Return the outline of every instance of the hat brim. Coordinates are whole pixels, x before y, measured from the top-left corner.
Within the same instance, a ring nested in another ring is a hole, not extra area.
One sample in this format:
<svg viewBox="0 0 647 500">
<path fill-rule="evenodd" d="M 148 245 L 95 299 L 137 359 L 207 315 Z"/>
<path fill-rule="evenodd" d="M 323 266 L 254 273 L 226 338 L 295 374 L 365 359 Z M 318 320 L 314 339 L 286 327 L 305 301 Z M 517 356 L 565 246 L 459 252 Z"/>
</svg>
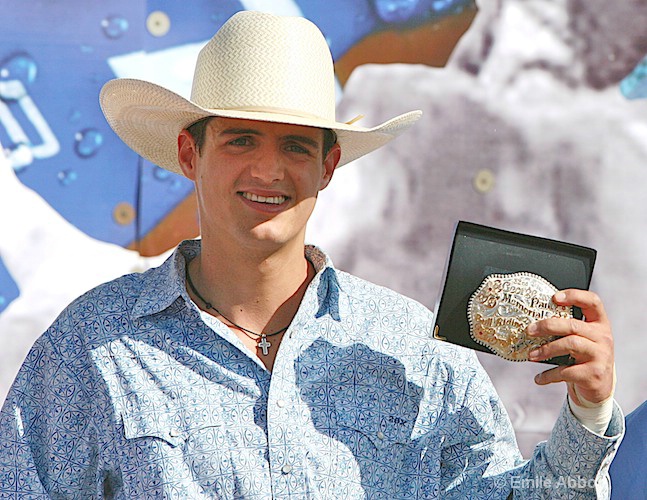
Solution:
<svg viewBox="0 0 647 500">
<path fill-rule="evenodd" d="M 181 131 L 198 120 L 211 116 L 284 123 L 330 129 L 336 132 L 341 151 L 341 156 L 338 167 L 350 162 L 381 147 L 401 134 L 420 118 L 421 111 L 413 111 L 400 115 L 377 126 L 366 128 L 355 125 L 283 113 L 272 110 L 209 109 L 198 106 L 178 94 L 156 84 L 142 80 L 121 78 L 107 82 L 101 90 L 100 105 L 109 124 L 118 136 L 134 151 L 154 164 L 176 173 L 182 174 L 178 161 L 177 138 Z"/>
</svg>

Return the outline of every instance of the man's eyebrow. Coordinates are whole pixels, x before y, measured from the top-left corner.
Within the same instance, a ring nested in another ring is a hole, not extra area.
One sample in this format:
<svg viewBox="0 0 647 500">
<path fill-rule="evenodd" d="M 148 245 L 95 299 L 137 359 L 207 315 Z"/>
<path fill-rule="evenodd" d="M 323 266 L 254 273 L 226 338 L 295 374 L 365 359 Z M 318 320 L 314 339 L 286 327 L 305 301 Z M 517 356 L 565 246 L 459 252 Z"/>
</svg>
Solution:
<svg viewBox="0 0 647 500">
<path fill-rule="evenodd" d="M 228 128 L 220 132 L 220 135 L 257 135 L 259 136 L 263 134 L 256 129 L 244 128 Z"/>
<path fill-rule="evenodd" d="M 319 142 L 309 137 L 300 135 L 289 135 L 284 137 L 284 139 L 289 140 L 291 140 L 303 143 L 309 145 L 314 148 L 318 148 L 319 146 Z"/>
</svg>

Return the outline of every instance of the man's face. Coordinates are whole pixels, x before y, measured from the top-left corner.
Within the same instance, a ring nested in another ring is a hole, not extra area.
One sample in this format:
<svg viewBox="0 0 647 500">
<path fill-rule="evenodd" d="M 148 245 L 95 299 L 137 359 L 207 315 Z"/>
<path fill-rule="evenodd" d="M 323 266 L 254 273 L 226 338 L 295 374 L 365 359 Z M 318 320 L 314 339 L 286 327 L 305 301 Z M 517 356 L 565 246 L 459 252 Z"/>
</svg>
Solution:
<svg viewBox="0 0 647 500">
<path fill-rule="evenodd" d="M 179 138 L 179 156 L 184 174 L 195 182 L 198 201 L 203 239 L 211 238 L 236 243 L 246 248 L 258 246 L 280 246 L 290 243 L 303 244 L 306 224 L 313 210 L 318 192 L 328 185 L 339 158 L 339 147 L 335 146 L 327 156 L 323 158 L 323 131 L 318 128 L 239 119 L 215 118 L 208 122 L 204 143 L 199 154 L 191 136 L 183 130 Z"/>
</svg>

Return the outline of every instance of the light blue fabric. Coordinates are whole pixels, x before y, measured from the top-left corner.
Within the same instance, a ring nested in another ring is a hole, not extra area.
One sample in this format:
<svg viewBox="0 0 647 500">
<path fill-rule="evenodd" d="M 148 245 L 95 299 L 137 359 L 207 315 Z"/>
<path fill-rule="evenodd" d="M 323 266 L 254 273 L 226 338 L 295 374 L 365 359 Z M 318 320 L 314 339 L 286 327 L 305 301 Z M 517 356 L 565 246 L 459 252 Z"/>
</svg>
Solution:
<svg viewBox="0 0 647 500">
<path fill-rule="evenodd" d="M 612 486 L 612 499 L 617 500 L 647 500 L 647 401 L 646 401 L 626 417 L 626 432 L 624 437 L 611 466 L 610 470 Z"/>
<path fill-rule="evenodd" d="M 539 446 L 530 462 L 524 462 L 517 449 L 511 424 L 492 385 L 473 352 L 432 339 L 432 314 L 419 303 L 335 269 L 325 254 L 309 246 L 306 253 L 318 272 L 280 346 L 271 375 L 223 324 L 197 309 L 186 294 L 184 278 L 185 261 L 199 253 L 199 241 L 184 242 L 165 265 L 142 274 L 128 275 L 90 291 L 70 305 L 32 348 L 0 414 L 0 497 L 5 498 L 118 498 L 326 498 L 331 499 L 506 498 L 513 487 L 521 489 L 514 496 L 536 498 L 594 498 L 596 475 L 602 492 L 608 487 L 608 466 L 624 428 L 621 414 L 616 407 L 606 438 L 593 435 L 579 424 L 565 405 L 549 441 Z"/>
</svg>

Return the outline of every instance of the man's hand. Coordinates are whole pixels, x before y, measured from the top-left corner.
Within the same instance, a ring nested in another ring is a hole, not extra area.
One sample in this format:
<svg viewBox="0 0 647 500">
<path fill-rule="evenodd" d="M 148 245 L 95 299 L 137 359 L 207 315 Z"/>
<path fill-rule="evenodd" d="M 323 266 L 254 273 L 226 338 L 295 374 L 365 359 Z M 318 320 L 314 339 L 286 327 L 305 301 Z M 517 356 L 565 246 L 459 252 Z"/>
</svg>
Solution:
<svg viewBox="0 0 647 500">
<path fill-rule="evenodd" d="M 595 293 L 576 289 L 569 289 L 555 293 L 553 300 L 557 305 L 574 306 L 581 308 L 584 316 L 584 320 L 557 318 L 551 318 L 539 321 L 530 325 L 527 330 L 528 335 L 539 337 L 548 336 L 557 336 L 561 337 L 529 353 L 530 361 L 542 361 L 556 356 L 569 355 L 575 360 L 575 364 L 568 366 L 561 366 L 542 372 L 535 377 L 535 381 L 539 386 L 562 381 L 567 383 L 570 398 L 576 405 L 583 406 L 580 397 L 591 403 L 599 403 L 612 396 L 614 388 L 614 348 L 611 327 L 601 300 Z"/>
</svg>

